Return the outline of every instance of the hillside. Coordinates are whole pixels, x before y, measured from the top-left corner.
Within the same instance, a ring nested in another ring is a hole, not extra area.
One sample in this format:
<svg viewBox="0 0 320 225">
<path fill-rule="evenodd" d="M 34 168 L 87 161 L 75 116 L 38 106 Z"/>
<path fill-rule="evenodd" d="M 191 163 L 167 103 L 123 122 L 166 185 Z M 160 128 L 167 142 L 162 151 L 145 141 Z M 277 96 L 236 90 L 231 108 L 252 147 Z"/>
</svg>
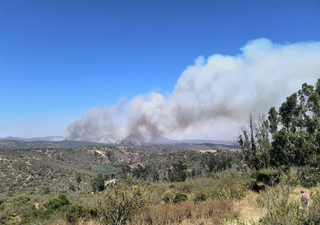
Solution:
<svg viewBox="0 0 320 225">
<path fill-rule="evenodd" d="M 122 147 L 110 146 L 98 146 L 94 147 L 74 148 L 49 148 L 27 149 L 12 149 L 0 150 L 0 176 L 2 181 L 0 187 L 0 193 L 4 193 L 11 192 L 11 194 L 27 190 L 39 192 L 47 188 L 55 192 L 63 190 L 68 190 L 70 184 L 79 187 L 80 190 L 91 191 L 90 182 L 91 178 L 97 174 L 90 169 L 94 166 L 103 163 L 120 162 L 118 163 L 136 161 L 153 154 L 153 152 L 139 149 L 127 149 Z M 81 174 L 81 182 L 78 186 L 76 182 L 76 173 Z"/>
<path fill-rule="evenodd" d="M 8 193 L 12 194 L 27 190 L 39 192 L 49 189 L 54 192 L 69 189 L 70 184 L 80 190 L 91 191 L 90 181 L 97 174 L 93 171 L 100 171 L 100 165 L 108 166 L 111 163 L 127 163 L 131 168 L 135 168 L 138 164 L 147 165 L 155 165 L 161 174 L 165 173 L 170 166 L 177 161 L 181 161 L 187 164 L 189 169 L 196 168 L 202 168 L 208 158 L 208 154 L 202 154 L 197 150 L 211 150 L 218 146 L 212 144 L 194 145 L 159 145 L 137 146 L 119 146 L 109 145 L 87 142 L 75 142 L 71 141 L 53 142 L 41 141 L 29 142 L 5 140 L 0 142 L 2 149 L 0 152 L 0 176 L 2 181 L 0 187 L 0 193 Z M 82 181 L 78 184 L 76 181 L 76 174 L 81 176 Z M 75 146 L 85 146 L 87 147 L 73 147 Z M 96 145 L 97 146 L 86 146 L 86 145 Z M 162 179 L 163 175 L 159 177 Z"/>
<path fill-rule="evenodd" d="M 0 140 L 0 149 L 22 149 L 49 148 L 76 148 L 92 146 L 104 146 L 107 144 L 101 143 L 90 142 L 84 141 L 34 141 L 29 141 L 9 140 Z"/>
</svg>

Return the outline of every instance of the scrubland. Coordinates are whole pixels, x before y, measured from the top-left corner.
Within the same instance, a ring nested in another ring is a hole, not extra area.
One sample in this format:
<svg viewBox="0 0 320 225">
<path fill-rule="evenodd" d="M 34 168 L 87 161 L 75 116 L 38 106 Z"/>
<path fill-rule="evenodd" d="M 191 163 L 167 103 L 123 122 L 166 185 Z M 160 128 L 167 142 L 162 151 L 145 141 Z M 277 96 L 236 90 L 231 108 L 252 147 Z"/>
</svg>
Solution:
<svg viewBox="0 0 320 225">
<path fill-rule="evenodd" d="M 103 191 L 94 193 L 81 191 L 40 194 L 23 194 L 16 197 L 12 197 L 0 204 L 0 224 L 59 224 L 63 225 L 72 224 L 90 224 L 94 225 L 109 224 L 145 225 L 150 224 L 239 224 L 318 224 L 320 216 L 320 187 L 316 186 L 309 189 L 301 186 L 299 182 L 299 178 L 291 173 L 290 177 L 283 173 L 269 184 L 254 180 L 256 171 L 248 171 L 240 173 L 232 173 L 232 167 L 222 172 L 195 178 L 189 178 L 182 182 L 154 182 L 150 183 L 140 182 L 135 183 L 128 179 L 109 186 Z M 306 207 L 299 199 L 300 190 L 304 190 L 309 198 L 309 203 Z M 111 218 L 111 215 L 116 215 L 116 218 Z"/>
</svg>

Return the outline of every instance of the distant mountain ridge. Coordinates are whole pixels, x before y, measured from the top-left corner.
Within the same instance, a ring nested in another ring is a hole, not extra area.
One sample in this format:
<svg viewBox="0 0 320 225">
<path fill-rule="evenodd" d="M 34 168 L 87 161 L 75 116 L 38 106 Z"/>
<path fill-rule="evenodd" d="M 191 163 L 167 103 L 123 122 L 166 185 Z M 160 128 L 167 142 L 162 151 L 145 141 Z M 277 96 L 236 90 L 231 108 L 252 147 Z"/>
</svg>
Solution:
<svg viewBox="0 0 320 225">
<path fill-rule="evenodd" d="M 174 140 L 160 136 L 159 135 L 156 139 L 148 143 L 145 143 L 145 145 L 154 144 L 167 144 L 171 145 L 182 144 L 206 144 L 227 145 L 234 145 L 236 141 L 230 140 Z M 42 137 L 24 138 L 8 136 L 9 137 L 0 138 L 0 140 L 22 141 L 28 142 L 39 141 L 49 141 L 54 142 L 63 141 L 64 137 L 62 136 L 52 136 Z M 93 140 L 90 142 L 98 143 L 102 143 L 109 138 L 110 138 L 110 135 L 106 135 L 101 137 L 100 137 Z"/>
<path fill-rule="evenodd" d="M 42 141 L 44 140 L 38 141 L 30 141 L 10 140 L 0 140 L 0 150 L 3 149 L 24 149 L 31 148 L 29 149 L 41 148 L 81 148 L 91 146 L 105 146 L 108 144 L 103 143 L 99 143 L 84 141 Z"/>
<path fill-rule="evenodd" d="M 8 140 L 25 141 L 29 142 L 34 141 L 61 141 L 63 140 L 63 136 L 54 136 L 40 137 L 28 138 L 24 138 L 8 136 L 9 137 L 1 138 L 0 139 L 1 140 Z"/>
<path fill-rule="evenodd" d="M 231 145 L 235 145 L 235 141 L 233 140 L 173 140 L 160 136 L 159 136 L 155 139 L 156 140 L 149 143 L 150 144 L 174 144 L 172 145 L 179 144 L 212 144 Z"/>
</svg>

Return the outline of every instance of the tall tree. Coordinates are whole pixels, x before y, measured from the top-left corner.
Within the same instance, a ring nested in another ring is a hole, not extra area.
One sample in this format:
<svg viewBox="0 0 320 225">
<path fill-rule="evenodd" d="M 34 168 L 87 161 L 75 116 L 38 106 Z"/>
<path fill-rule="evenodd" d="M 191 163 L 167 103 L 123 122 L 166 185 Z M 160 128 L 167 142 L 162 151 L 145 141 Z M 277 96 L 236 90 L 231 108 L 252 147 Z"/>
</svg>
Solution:
<svg viewBox="0 0 320 225">
<path fill-rule="evenodd" d="M 320 171 L 318 166 L 320 162 L 320 78 L 314 86 L 304 83 L 299 91 L 287 97 L 280 107 L 278 113 L 275 107 L 270 108 L 267 121 L 262 117 L 258 119 L 258 122 L 254 122 L 251 115 L 249 117 L 249 134 L 246 128 L 241 128 L 242 134 L 239 136 L 238 141 L 243 151 L 247 164 L 251 167 L 258 168 L 272 166 L 276 167 L 284 165 L 288 167 L 293 166 L 301 166 L 310 165 Z M 254 142 L 252 135 L 252 129 L 256 124 Z"/>
</svg>

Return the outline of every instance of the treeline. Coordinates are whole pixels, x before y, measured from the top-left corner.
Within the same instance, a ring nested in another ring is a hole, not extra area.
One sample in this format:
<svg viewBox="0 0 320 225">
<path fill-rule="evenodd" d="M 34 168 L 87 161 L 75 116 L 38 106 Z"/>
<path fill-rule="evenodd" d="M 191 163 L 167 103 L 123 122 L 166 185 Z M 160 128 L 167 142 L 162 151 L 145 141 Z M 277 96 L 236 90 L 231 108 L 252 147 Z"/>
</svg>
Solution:
<svg viewBox="0 0 320 225">
<path fill-rule="evenodd" d="M 91 182 L 93 191 L 102 191 L 104 188 L 104 181 L 115 178 L 127 181 L 129 183 L 140 183 L 169 182 L 169 183 L 176 182 L 182 182 L 189 178 L 192 179 L 203 177 L 211 177 L 218 173 L 225 171 L 240 172 L 244 172 L 246 168 L 242 161 L 244 158 L 242 153 L 238 151 L 218 150 L 219 151 L 201 153 L 199 152 L 189 151 L 174 153 L 163 155 L 158 155 L 155 160 L 147 160 L 148 163 L 120 164 L 110 163 L 100 164 L 93 168 L 95 171 L 99 172 L 95 178 Z"/>
<path fill-rule="evenodd" d="M 249 116 L 248 124 L 242 128 L 241 133 L 238 138 L 238 142 L 241 147 L 247 166 L 257 170 L 272 168 L 287 171 L 291 168 L 295 167 L 300 169 L 302 179 L 302 183 L 306 186 L 310 186 L 315 185 L 319 177 L 320 147 L 320 78 L 314 86 L 304 83 L 301 89 L 286 98 L 278 110 L 274 107 L 270 108 L 268 115 L 260 115 L 256 120 L 251 113 Z"/>
</svg>

